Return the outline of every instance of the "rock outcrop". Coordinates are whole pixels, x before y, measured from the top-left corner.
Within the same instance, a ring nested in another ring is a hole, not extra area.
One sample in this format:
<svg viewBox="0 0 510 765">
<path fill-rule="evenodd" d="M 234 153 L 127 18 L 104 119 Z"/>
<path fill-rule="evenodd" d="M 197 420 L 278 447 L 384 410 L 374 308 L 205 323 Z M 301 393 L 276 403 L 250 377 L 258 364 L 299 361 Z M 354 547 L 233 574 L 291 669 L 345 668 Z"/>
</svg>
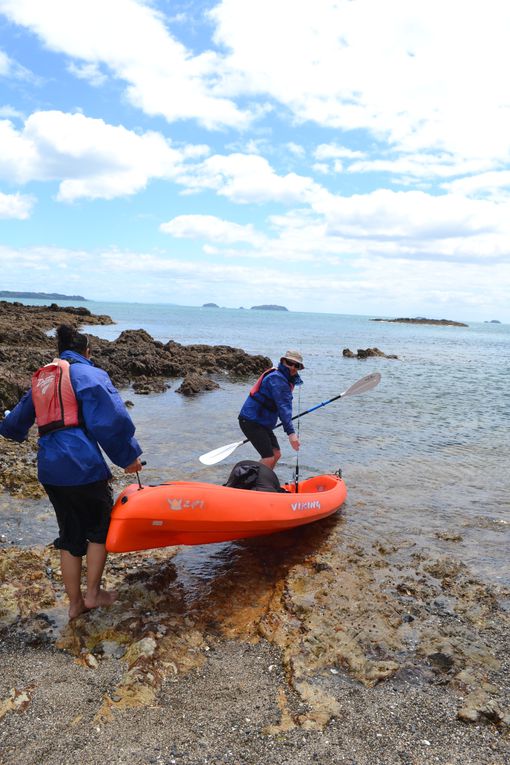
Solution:
<svg viewBox="0 0 510 765">
<path fill-rule="evenodd" d="M 417 317 L 415 318 L 401 318 L 389 319 L 375 318 L 370 320 L 373 321 L 395 323 L 424 324 L 446 326 L 451 326 L 465 327 L 470 326 L 464 323 L 451 320 L 441 319 L 442 320 L 433 319 L 429 319 L 421 317 Z"/>
<path fill-rule="evenodd" d="M 375 347 L 374 348 L 358 349 L 356 354 L 347 348 L 342 350 L 342 355 L 347 358 L 351 358 L 364 359 L 371 357 L 380 357 L 388 359 L 393 359 L 397 360 L 398 356 L 393 354 L 389 355 L 386 354 L 379 349 Z"/>
<path fill-rule="evenodd" d="M 173 379 L 188 378 L 178 391 L 186 395 L 215 388 L 218 384 L 211 376 L 226 377 L 232 381 L 253 379 L 272 364 L 270 359 L 261 355 L 250 355 L 240 349 L 227 346 L 190 345 L 186 346 L 171 340 L 166 343 L 154 340 L 144 329 L 123 331 L 114 342 L 89 335 L 94 363 L 105 370 L 118 388 L 132 387 L 136 393 L 163 392 Z M 62 308 L 56 305 L 37 307 L 1 301 L 0 309 L 0 411 L 12 408 L 30 385 L 32 372 L 55 356 L 55 339 L 45 334 L 64 322 L 77 327 L 83 324 L 114 324 L 109 316 L 95 316 L 85 308 Z"/>
</svg>

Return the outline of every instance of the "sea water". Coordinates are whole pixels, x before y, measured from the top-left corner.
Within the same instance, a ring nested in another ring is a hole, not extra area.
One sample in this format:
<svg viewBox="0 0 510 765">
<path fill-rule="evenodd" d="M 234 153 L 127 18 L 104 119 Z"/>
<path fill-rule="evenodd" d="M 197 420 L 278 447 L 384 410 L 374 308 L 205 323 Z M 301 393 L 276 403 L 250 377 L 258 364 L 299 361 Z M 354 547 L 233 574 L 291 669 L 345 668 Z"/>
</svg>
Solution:
<svg viewBox="0 0 510 765">
<path fill-rule="evenodd" d="M 283 453 L 276 470 L 282 482 L 292 479 L 297 466 L 300 477 L 341 469 L 350 493 L 344 509 L 348 532 L 363 545 L 378 539 L 394 543 L 403 537 L 422 551 L 450 555 L 451 547 L 444 537 L 456 537 L 455 555 L 480 576 L 495 582 L 510 584 L 508 557 L 510 530 L 510 480 L 507 473 L 510 460 L 510 326 L 491 323 L 469 323 L 464 327 L 372 321 L 378 317 L 236 309 L 93 302 L 85 304 L 95 314 L 111 315 L 114 325 L 84 327 L 91 334 L 113 341 L 122 330 L 144 328 L 154 339 L 189 344 L 227 345 L 270 357 L 275 364 L 286 350 L 298 349 L 304 356 L 303 386 L 295 389 L 294 412 L 303 411 L 345 391 L 353 382 L 374 371 L 382 373 L 380 386 L 362 395 L 342 398 L 298 420 L 301 445 L 298 462 L 282 430 L 277 430 Z M 236 419 L 251 382 L 235 383 L 219 377 L 220 389 L 188 399 L 177 393 L 178 379 L 164 394 L 138 395 L 127 389 L 121 394 L 135 404 L 130 410 L 147 463 L 141 476 L 146 483 L 183 479 L 223 483 L 237 460 L 257 456 L 249 444 L 239 447 L 227 460 L 208 468 L 198 461 L 199 454 L 243 438 Z M 17 545 L 51 540 L 52 516 L 40 525 L 34 521 L 42 503 L 4 499 L 2 513 Z M 341 351 L 372 347 L 397 356 L 398 360 L 375 357 L 364 360 L 345 358 Z M 11 528 L 15 504 L 17 529 Z"/>
</svg>

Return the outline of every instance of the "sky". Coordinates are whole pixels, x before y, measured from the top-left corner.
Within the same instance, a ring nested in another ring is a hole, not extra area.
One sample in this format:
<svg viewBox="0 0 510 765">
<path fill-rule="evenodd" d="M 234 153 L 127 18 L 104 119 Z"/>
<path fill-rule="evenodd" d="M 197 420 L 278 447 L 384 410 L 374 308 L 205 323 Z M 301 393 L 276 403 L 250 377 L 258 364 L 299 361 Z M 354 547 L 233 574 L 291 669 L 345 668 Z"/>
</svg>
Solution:
<svg viewBox="0 0 510 765">
<path fill-rule="evenodd" d="M 210 301 L 229 308 L 275 303 L 291 310 L 391 317 L 421 317 L 510 323 L 510 2 L 504 0 L 239 0 L 0 0 L 0 289 L 80 294 L 92 300 L 200 305 Z"/>
</svg>

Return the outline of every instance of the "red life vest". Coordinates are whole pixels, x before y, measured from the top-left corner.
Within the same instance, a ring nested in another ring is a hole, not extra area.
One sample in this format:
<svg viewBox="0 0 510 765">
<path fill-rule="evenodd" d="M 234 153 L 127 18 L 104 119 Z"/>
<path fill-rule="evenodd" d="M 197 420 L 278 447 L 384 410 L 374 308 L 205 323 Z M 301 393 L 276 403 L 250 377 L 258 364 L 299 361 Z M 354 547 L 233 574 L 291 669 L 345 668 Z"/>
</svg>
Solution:
<svg viewBox="0 0 510 765">
<path fill-rule="evenodd" d="M 251 389 L 249 395 L 253 397 L 257 393 L 259 392 L 262 383 L 266 376 L 274 372 L 278 371 L 276 367 L 271 367 L 263 372 Z M 287 380 L 292 392 L 294 388 L 294 384 Z M 283 375 L 280 376 L 284 377 Z"/>
<path fill-rule="evenodd" d="M 263 372 L 251 389 L 249 395 L 253 397 L 259 390 L 261 386 L 262 382 L 267 375 L 277 370 L 275 367 L 271 367 Z"/>
<path fill-rule="evenodd" d="M 32 377 L 32 395 L 39 435 L 66 428 L 80 426 L 81 422 L 79 407 L 70 377 L 70 365 L 68 361 L 57 358 L 50 363 L 37 370 Z"/>
</svg>

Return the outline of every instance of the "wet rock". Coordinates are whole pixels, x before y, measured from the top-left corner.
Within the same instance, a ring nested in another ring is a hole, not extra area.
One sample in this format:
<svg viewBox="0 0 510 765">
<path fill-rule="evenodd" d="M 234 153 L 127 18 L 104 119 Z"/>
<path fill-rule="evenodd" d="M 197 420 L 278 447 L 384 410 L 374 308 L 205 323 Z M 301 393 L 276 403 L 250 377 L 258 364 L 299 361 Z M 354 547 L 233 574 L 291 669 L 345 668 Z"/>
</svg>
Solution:
<svg viewBox="0 0 510 765">
<path fill-rule="evenodd" d="M 440 652 L 436 652 L 428 656 L 429 661 L 431 665 L 436 672 L 440 672 L 446 673 L 450 671 L 453 667 L 455 662 L 453 656 Z"/>
<path fill-rule="evenodd" d="M 417 317 L 413 318 L 403 318 L 387 319 L 375 318 L 370 321 L 396 323 L 421 324 L 426 324 L 444 326 L 448 326 L 467 327 L 468 325 L 462 322 L 444 319 L 430 319 L 423 317 Z"/>
<path fill-rule="evenodd" d="M 177 392 L 187 397 L 195 395 L 201 392 L 215 389 L 221 387 L 216 383 L 205 375 L 194 372 L 191 372 L 186 375 Z"/>
<path fill-rule="evenodd" d="M 457 717 L 464 722 L 475 723 L 483 720 L 503 725 L 507 730 L 510 725 L 510 714 L 502 709 L 498 701 L 493 698 L 489 698 L 486 692 L 482 689 L 477 689 L 466 698 L 465 702 L 458 712 Z"/>
<path fill-rule="evenodd" d="M 374 348 L 358 349 L 356 354 L 347 348 L 343 349 L 342 353 L 343 357 L 347 358 L 351 358 L 364 359 L 372 357 L 380 357 L 388 359 L 398 359 L 398 355 L 388 355 L 383 352 L 375 347 Z"/>
<path fill-rule="evenodd" d="M 0 720 L 9 712 L 14 711 L 20 713 L 24 712 L 29 705 L 32 699 L 32 695 L 35 687 L 35 683 L 32 683 L 21 689 L 13 688 L 10 690 L 9 697 L 3 701 L 0 702 Z"/>
<path fill-rule="evenodd" d="M 457 532 L 444 531 L 442 532 L 436 532 L 435 536 L 439 539 L 446 541 L 450 541 L 457 542 L 462 541 L 463 537 Z"/>
<path fill-rule="evenodd" d="M 149 377 L 143 376 L 136 379 L 133 383 L 133 391 L 138 394 L 146 395 L 152 393 L 160 393 L 165 391 L 172 386 L 163 379 L 156 377 Z M 134 405 L 130 402 L 132 407 Z"/>
<path fill-rule="evenodd" d="M 26 498 L 36 499 L 45 496 L 45 492 L 37 477 L 36 459 L 37 451 L 37 437 L 34 429 L 30 432 L 28 440 L 21 444 L 16 443 L 0 437 L 0 482 L 3 488 L 13 496 L 21 499 Z"/>
</svg>

